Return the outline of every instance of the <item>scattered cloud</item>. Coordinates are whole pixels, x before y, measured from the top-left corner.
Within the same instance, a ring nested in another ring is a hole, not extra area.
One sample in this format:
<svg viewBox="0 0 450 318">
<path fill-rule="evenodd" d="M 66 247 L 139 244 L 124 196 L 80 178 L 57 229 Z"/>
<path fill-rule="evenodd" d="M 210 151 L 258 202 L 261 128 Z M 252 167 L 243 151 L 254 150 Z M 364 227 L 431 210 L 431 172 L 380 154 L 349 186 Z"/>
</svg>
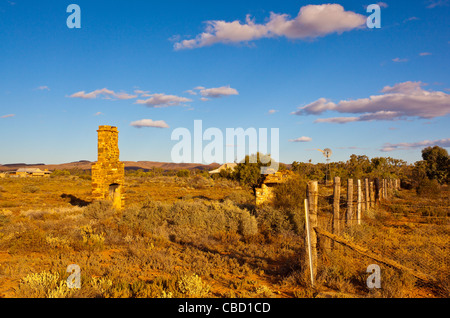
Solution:
<svg viewBox="0 0 450 318">
<path fill-rule="evenodd" d="M 68 97 L 72 98 L 91 99 L 95 99 L 100 96 L 104 99 L 114 99 L 125 100 L 137 98 L 137 95 L 133 95 L 129 94 L 123 92 L 117 93 L 112 90 L 106 89 L 108 88 L 104 88 L 102 89 L 98 89 L 89 93 L 84 92 L 86 91 L 81 91 L 73 94 Z"/>
<path fill-rule="evenodd" d="M 337 4 L 325 4 L 321 5 L 308 5 L 301 7 L 300 11 L 296 17 L 292 20 L 288 14 L 279 14 L 271 12 L 270 17 L 265 24 L 258 24 L 247 14 L 244 24 L 237 20 L 230 22 L 215 20 L 206 22 L 206 30 L 193 39 L 185 40 L 174 43 L 174 50 L 201 48 L 200 47 L 210 46 L 219 43 L 230 44 L 246 42 L 267 38 L 285 37 L 289 39 L 313 39 L 335 33 L 339 34 L 365 26 L 367 18 L 363 15 L 350 11 L 345 11 L 341 5 Z"/>
<path fill-rule="evenodd" d="M 101 112 L 98 112 L 93 115 L 96 116 L 105 115 Z"/>
<path fill-rule="evenodd" d="M 229 86 L 224 86 L 222 87 L 214 88 L 210 88 L 208 89 L 204 88 L 200 90 L 200 94 L 204 97 L 209 98 L 218 98 L 226 96 L 236 95 L 240 95 L 236 89 L 232 88 Z"/>
<path fill-rule="evenodd" d="M 137 100 L 135 104 L 140 104 L 145 105 L 148 107 L 156 108 L 160 108 L 172 106 L 178 106 L 184 103 L 192 102 L 192 100 L 184 97 L 174 96 L 176 95 L 156 94 L 151 94 L 149 99 L 143 100 Z"/>
<path fill-rule="evenodd" d="M 196 94 L 198 93 L 193 90 L 189 90 L 185 91 L 185 92 L 191 95 L 198 95 Z"/>
<path fill-rule="evenodd" d="M 15 116 L 15 114 L 10 114 L 6 115 L 0 116 L 0 118 L 4 119 L 5 118 L 10 118 Z"/>
<path fill-rule="evenodd" d="M 315 123 L 338 123 L 343 124 L 351 122 L 366 121 L 389 120 L 400 120 L 412 117 L 416 117 L 424 119 L 428 119 L 445 116 L 450 113 L 450 95 L 440 91 L 427 91 L 422 88 L 427 84 L 420 82 L 412 82 L 410 81 L 397 84 L 391 87 L 387 86 L 382 89 L 382 94 L 354 100 L 343 100 L 336 104 L 328 99 L 322 98 L 310 104 L 303 107 L 299 107 L 297 111 L 291 114 L 302 116 L 303 115 L 320 115 L 327 111 L 334 111 L 339 113 L 356 114 L 360 114 L 359 116 L 345 117 L 323 118 L 317 119 Z"/>
<path fill-rule="evenodd" d="M 290 142 L 299 143 L 311 142 L 312 140 L 312 138 L 304 136 L 301 137 L 296 139 L 292 139 L 288 141 Z"/>
<path fill-rule="evenodd" d="M 418 142 L 408 143 L 404 143 L 392 144 L 388 143 L 384 144 L 382 149 L 380 151 L 387 152 L 398 150 L 405 150 L 418 148 L 422 148 L 426 147 L 431 146 L 450 147 L 450 138 L 445 138 L 447 139 L 442 139 L 433 141 L 427 140 Z"/>
<path fill-rule="evenodd" d="M 429 52 L 423 52 L 418 55 L 423 56 L 430 56 L 433 54 Z"/>
<path fill-rule="evenodd" d="M 449 0 L 428 0 L 427 2 L 428 4 L 426 8 L 430 9 L 443 6 L 448 6 L 449 4 Z"/>
<path fill-rule="evenodd" d="M 50 91 L 50 88 L 47 86 L 40 86 L 36 89 L 41 90 L 45 90 Z"/>
<path fill-rule="evenodd" d="M 387 3 L 383 2 L 378 2 L 377 5 L 378 5 L 382 8 L 388 8 L 389 7 Z"/>
<path fill-rule="evenodd" d="M 392 61 L 396 63 L 404 63 L 409 61 L 409 59 L 405 58 L 401 59 L 403 58 L 394 58 Z"/>
<path fill-rule="evenodd" d="M 272 109 L 273 110 L 269 110 L 268 114 L 270 114 L 271 115 L 276 113 L 280 111 L 276 110 Z"/>
<path fill-rule="evenodd" d="M 369 148 L 365 148 L 354 146 L 350 146 L 346 147 L 336 147 L 336 149 L 343 150 L 366 150 Z"/>
<path fill-rule="evenodd" d="M 153 119 L 143 119 L 141 120 L 135 121 L 130 124 L 132 126 L 138 128 L 145 128 L 149 127 L 156 128 L 169 128 L 168 124 L 164 121 L 163 120 L 155 121 L 151 120 Z"/>
<path fill-rule="evenodd" d="M 406 23 L 407 22 L 421 20 L 417 17 L 413 16 L 413 17 L 408 18 L 403 21 L 403 23 Z"/>
<path fill-rule="evenodd" d="M 146 91 L 138 89 L 137 89 L 133 91 L 135 92 L 133 93 L 140 95 L 146 95 L 150 93 L 150 91 Z"/>
</svg>

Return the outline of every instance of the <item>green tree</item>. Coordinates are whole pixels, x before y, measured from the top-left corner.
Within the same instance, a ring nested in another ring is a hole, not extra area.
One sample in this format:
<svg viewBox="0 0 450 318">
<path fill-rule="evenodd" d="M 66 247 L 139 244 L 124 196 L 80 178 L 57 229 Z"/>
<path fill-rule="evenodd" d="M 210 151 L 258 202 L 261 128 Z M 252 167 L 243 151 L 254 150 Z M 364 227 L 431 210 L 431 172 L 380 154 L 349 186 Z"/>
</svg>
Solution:
<svg viewBox="0 0 450 318">
<path fill-rule="evenodd" d="M 426 164 L 426 173 L 429 179 L 436 180 L 441 184 L 449 181 L 450 159 L 448 152 L 445 149 L 438 146 L 428 147 L 422 150 L 422 157 Z"/>
<path fill-rule="evenodd" d="M 242 184 L 250 186 L 254 186 L 258 184 L 262 181 L 263 177 L 261 174 L 261 167 L 265 166 L 269 167 L 271 163 L 270 155 L 263 155 L 258 152 L 256 155 L 247 155 L 243 161 L 238 164 L 235 168 L 234 173 L 234 178 Z"/>
</svg>

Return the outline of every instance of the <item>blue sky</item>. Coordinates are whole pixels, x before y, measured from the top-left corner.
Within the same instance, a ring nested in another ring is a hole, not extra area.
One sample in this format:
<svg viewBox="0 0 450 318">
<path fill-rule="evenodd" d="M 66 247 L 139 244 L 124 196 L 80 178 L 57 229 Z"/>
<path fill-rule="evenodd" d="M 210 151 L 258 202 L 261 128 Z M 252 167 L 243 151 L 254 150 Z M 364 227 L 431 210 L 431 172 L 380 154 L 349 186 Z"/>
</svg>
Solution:
<svg viewBox="0 0 450 318">
<path fill-rule="evenodd" d="M 387 1 L 380 3 L 382 24 L 380 29 L 368 29 L 366 6 L 376 1 L 222 1 L 82 1 L 44 1 L 0 0 L 0 164 L 19 162 L 52 164 L 84 160 L 96 161 L 96 131 L 99 125 L 113 125 L 119 128 L 122 161 L 171 161 L 171 149 L 177 142 L 171 140 L 172 131 L 180 126 L 193 130 L 194 120 L 202 120 L 204 129 L 215 126 L 225 132 L 225 128 L 280 128 L 280 158 L 282 162 L 304 161 L 323 162 L 325 158 L 315 149 L 332 148 L 334 161 L 346 161 L 350 155 L 388 156 L 413 162 L 421 159 L 421 149 L 430 145 L 450 146 L 449 126 L 450 102 L 450 0 Z M 67 5 L 77 3 L 81 9 L 81 29 L 67 28 Z"/>
</svg>

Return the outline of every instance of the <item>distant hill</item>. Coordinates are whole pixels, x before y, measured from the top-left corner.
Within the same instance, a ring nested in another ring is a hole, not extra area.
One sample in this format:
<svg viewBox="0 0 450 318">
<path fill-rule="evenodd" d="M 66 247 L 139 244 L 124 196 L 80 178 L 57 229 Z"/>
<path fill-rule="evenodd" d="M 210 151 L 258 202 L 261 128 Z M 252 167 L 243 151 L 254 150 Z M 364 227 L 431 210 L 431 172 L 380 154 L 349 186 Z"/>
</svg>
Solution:
<svg viewBox="0 0 450 318">
<path fill-rule="evenodd" d="M 191 170 L 195 169 L 204 170 L 213 170 L 221 166 L 215 163 L 208 165 L 199 164 L 183 163 L 179 164 L 173 163 L 156 162 L 148 161 L 140 161 L 136 162 L 130 161 L 124 161 L 126 170 L 139 170 L 137 169 L 149 170 L 153 168 L 160 168 L 166 170 L 177 170 L 186 169 Z M 34 164 L 16 163 L 10 164 L 0 165 L 0 171 L 12 171 L 16 170 L 20 168 L 39 168 L 42 170 L 47 169 L 50 171 L 56 170 L 73 169 L 90 170 L 93 163 L 82 159 L 82 161 L 60 164 Z"/>
</svg>

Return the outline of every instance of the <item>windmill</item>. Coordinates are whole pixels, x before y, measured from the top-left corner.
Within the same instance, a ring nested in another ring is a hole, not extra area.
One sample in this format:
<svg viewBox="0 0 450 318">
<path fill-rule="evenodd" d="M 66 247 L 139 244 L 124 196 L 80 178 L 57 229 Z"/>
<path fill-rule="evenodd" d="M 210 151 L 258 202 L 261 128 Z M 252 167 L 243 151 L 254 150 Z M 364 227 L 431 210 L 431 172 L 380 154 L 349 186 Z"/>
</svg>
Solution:
<svg viewBox="0 0 450 318">
<path fill-rule="evenodd" d="M 323 154 L 326 159 L 327 163 L 326 180 L 326 184 L 328 184 L 328 174 L 330 173 L 329 164 L 330 158 L 332 154 L 332 150 L 328 148 L 323 149 L 325 150 L 317 149 L 317 150 L 323 153 Z"/>
</svg>

